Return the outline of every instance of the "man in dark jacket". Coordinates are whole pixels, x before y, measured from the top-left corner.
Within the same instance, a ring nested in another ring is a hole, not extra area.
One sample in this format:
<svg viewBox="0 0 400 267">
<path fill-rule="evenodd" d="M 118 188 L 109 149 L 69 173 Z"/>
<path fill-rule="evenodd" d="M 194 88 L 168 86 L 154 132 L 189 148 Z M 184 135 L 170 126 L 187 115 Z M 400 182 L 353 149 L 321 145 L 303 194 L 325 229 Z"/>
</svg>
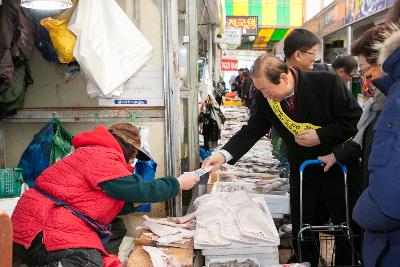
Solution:
<svg viewBox="0 0 400 267">
<path fill-rule="evenodd" d="M 216 153 L 204 161 L 203 167 L 213 166 L 213 172 L 220 168 L 223 163 L 234 164 L 262 137 L 274 126 L 283 139 L 286 145 L 290 166 L 290 185 L 291 217 L 293 229 L 293 236 L 297 236 L 300 226 L 300 208 L 299 167 L 304 160 L 315 159 L 322 153 L 330 153 L 334 145 L 344 142 L 356 132 L 356 126 L 362 110 L 344 84 L 337 75 L 327 72 L 305 72 L 297 68 L 289 69 L 284 62 L 273 56 L 267 54 L 258 58 L 253 65 L 252 73 L 253 81 L 258 91 L 255 96 L 256 108 L 255 113 L 251 115 L 247 124 L 225 144 L 221 151 Z M 343 176 L 339 168 L 335 166 L 328 173 L 324 173 L 320 166 L 312 166 L 304 171 L 303 206 L 303 223 L 314 225 L 319 225 L 318 207 L 324 205 L 334 224 L 339 224 L 345 221 Z M 311 246 L 302 246 L 303 260 L 311 262 L 313 266 L 317 265 L 319 252 Z M 337 242 L 336 251 L 336 264 L 343 265 L 350 262 L 349 255 L 344 256 L 346 247 Z M 281 109 L 291 120 L 287 126 L 279 119 L 283 116 L 268 101 L 279 101 Z M 317 129 L 309 129 L 298 133 L 291 125 L 301 126 L 301 123 L 309 123 L 322 127 Z M 355 191 L 351 183 L 350 187 L 351 192 Z M 356 180 L 350 182 L 354 183 L 359 184 Z"/>
</svg>

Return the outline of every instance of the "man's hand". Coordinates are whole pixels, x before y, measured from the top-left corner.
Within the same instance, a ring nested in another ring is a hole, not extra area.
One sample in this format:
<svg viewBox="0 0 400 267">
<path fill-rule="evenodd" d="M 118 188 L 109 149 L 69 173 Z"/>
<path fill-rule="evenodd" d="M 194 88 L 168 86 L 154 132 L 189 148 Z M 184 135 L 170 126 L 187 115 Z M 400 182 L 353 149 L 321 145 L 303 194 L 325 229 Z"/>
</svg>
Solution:
<svg viewBox="0 0 400 267">
<path fill-rule="evenodd" d="M 295 142 L 300 145 L 306 147 L 313 147 L 318 145 L 321 144 L 317 133 L 316 130 L 312 129 L 307 129 L 309 130 L 305 130 L 299 133 L 295 136 Z"/>
<path fill-rule="evenodd" d="M 204 168 L 209 167 L 207 166 L 212 166 L 213 168 L 210 172 L 212 173 L 218 170 L 225 162 L 225 156 L 220 152 L 216 152 L 216 153 L 209 157 L 204 160 L 201 167 Z"/>
<path fill-rule="evenodd" d="M 317 158 L 325 163 L 324 169 L 324 172 L 328 172 L 331 167 L 336 163 L 336 159 L 334 154 L 332 153 L 329 154 L 325 156 L 320 156 Z"/>
<path fill-rule="evenodd" d="M 180 185 L 180 188 L 183 190 L 188 190 L 192 188 L 200 181 L 200 177 L 196 176 L 195 176 L 189 172 L 183 174 L 177 178 Z"/>
</svg>

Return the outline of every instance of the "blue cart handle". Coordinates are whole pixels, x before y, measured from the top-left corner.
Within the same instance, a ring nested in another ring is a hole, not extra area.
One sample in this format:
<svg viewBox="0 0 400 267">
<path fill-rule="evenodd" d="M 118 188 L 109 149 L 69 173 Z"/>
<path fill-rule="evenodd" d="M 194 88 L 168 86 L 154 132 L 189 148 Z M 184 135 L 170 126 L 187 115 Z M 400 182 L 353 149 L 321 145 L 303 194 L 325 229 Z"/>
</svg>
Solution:
<svg viewBox="0 0 400 267">
<path fill-rule="evenodd" d="M 324 164 L 324 162 L 320 160 L 307 160 L 303 162 L 300 167 L 300 172 L 303 172 L 305 168 L 309 165 L 318 164 Z M 347 167 L 339 162 L 336 161 L 336 164 L 339 165 L 343 172 L 343 173 L 347 174 Z"/>
</svg>

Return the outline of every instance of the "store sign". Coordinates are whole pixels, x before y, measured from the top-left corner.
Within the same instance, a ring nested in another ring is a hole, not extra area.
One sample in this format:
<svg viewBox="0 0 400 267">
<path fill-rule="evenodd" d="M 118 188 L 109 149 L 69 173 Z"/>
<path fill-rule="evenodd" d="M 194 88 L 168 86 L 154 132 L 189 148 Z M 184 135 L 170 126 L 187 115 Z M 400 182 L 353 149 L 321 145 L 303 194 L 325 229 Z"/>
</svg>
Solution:
<svg viewBox="0 0 400 267">
<path fill-rule="evenodd" d="M 232 59 L 222 59 L 221 64 L 221 70 L 224 71 L 237 71 L 238 69 L 238 60 Z"/>
<path fill-rule="evenodd" d="M 367 1 L 363 0 L 347 0 L 345 4 L 345 24 L 351 23 L 357 21 L 373 14 L 385 8 L 389 5 L 391 1 L 381 0 L 371 0 Z"/>
<path fill-rule="evenodd" d="M 344 26 L 345 9 L 345 5 L 344 1 L 336 1 L 327 8 L 321 13 L 317 15 L 305 23 L 303 24 L 304 28 L 309 30 L 314 33 L 319 37 L 322 37 Z"/>
<path fill-rule="evenodd" d="M 245 35 L 255 35 L 255 37 L 258 33 L 258 16 L 227 16 L 226 19 L 226 28 L 238 28 L 242 30 L 242 34 Z"/>
<path fill-rule="evenodd" d="M 99 98 L 99 106 L 140 106 L 144 107 L 155 106 L 164 106 L 163 88 L 162 71 L 162 65 L 148 65 L 136 74 L 124 84 L 124 90 L 121 96 L 117 97 L 109 98 Z"/>
<path fill-rule="evenodd" d="M 227 49 L 235 49 L 239 47 L 241 43 L 241 40 L 242 30 L 237 28 L 226 28 L 224 34 L 225 39 L 225 43 L 227 47 Z"/>
</svg>

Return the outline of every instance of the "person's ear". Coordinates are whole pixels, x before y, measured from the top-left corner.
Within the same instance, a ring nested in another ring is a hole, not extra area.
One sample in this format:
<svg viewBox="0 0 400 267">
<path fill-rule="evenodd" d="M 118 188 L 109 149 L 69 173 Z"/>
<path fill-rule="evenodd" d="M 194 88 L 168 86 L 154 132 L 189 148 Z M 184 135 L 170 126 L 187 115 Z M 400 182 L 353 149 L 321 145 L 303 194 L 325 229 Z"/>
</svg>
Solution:
<svg viewBox="0 0 400 267">
<path fill-rule="evenodd" d="M 286 85 L 289 83 L 289 79 L 288 74 L 284 73 L 280 74 L 280 82 Z"/>
<path fill-rule="evenodd" d="M 294 56 L 296 60 L 297 61 L 301 61 L 301 53 L 298 49 L 296 52 L 295 50 Z"/>
</svg>

